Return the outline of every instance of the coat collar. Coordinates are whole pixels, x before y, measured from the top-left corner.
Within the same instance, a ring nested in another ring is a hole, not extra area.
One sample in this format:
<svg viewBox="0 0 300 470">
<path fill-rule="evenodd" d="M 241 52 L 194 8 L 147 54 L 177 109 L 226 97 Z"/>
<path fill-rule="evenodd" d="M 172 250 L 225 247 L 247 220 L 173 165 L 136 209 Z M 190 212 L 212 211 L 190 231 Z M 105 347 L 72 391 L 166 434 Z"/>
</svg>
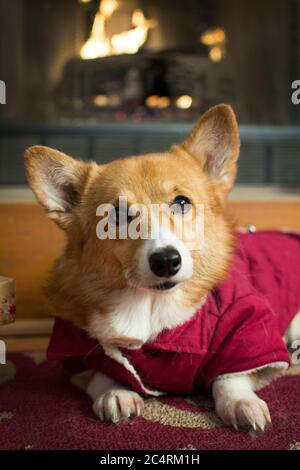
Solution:
<svg viewBox="0 0 300 470">
<path fill-rule="evenodd" d="M 194 315 L 190 320 L 170 330 L 166 330 L 159 334 L 155 340 L 144 344 L 140 349 L 134 350 L 122 348 L 125 354 L 131 355 L 141 350 L 149 351 L 154 349 L 177 352 L 182 352 L 198 354 L 204 354 L 207 349 L 208 333 L 209 325 L 208 316 L 212 318 L 217 316 L 217 308 L 214 296 L 210 294 L 205 303 Z M 75 326 L 71 322 L 56 318 L 56 319 L 48 350 L 48 355 L 50 359 L 62 359 L 70 357 L 75 357 L 96 355 L 99 351 L 100 344 L 83 330 Z"/>
</svg>

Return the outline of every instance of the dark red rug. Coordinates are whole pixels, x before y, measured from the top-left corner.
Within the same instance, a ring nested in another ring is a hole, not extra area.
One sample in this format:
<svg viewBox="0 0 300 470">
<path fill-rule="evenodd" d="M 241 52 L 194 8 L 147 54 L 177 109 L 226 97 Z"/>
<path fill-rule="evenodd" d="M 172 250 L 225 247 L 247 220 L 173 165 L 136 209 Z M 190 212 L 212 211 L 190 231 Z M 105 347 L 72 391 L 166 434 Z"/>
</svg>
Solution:
<svg viewBox="0 0 300 470">
<path fill-rule="evenodd" d="M 7 364 L 0 367 L 0 449 L 7 449 L 145 449 L 166 449 L 291 449 L 300 450 L 300 368 L 294 368 L 291 375 L 280 379 L 260 392 L 260 396 L 268 401 L 274 425 L 263 434 L 240 433 L 223 426 L 214 413 L 211 399 L 207 397 L 150 399 L 146 403 L 144 415 L 132 422 L 118 426 L 100 423 L 93 415 L 89 398 L 69 382 L 69 376 L 65 373 L 60 364 L 47 362 L 41 354 L 28 355 L 17 353 L 9 355 Z"/>
</svg>

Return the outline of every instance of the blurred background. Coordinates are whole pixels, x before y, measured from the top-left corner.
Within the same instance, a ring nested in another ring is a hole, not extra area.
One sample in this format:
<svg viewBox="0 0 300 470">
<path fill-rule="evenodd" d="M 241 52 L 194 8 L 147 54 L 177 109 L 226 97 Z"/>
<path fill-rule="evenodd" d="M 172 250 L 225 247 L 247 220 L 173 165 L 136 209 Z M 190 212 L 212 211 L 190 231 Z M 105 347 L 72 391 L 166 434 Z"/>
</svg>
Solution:
<svg viewBox="0 0 300 470">
<path fill-rule="evenodd" d="M 241 125 L 242 147 L 238 184 L 295 187 L 300 185 L 300 106 L 291 104 L 292 82 L 300 78 L 300 0 L 62 0 L 0 0 L 0 79 L 6 83 L 6 105 L 0 105 L 0 186 L 19 186 L 26 184 L 23 166 L 23 152 L 26 147 L 38 143 L 51 146 L 77 157 L 103 162 L 128 155 L 166 149 L 184 136 L 194 122 L 208 107 L 221 102 L 232 103 Z"/>
</svg>

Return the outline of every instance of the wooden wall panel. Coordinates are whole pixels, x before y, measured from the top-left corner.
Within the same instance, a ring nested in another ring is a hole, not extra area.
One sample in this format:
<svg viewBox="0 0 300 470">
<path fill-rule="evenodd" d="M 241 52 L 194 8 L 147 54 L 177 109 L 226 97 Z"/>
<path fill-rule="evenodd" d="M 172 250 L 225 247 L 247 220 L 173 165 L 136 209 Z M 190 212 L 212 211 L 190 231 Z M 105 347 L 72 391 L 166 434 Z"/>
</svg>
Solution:
<svg viewBox="0 0 300 470">
<path fill-rule="evenodd" d="M 274 200 L 262 201 L 256 200 L 254 201 L 230 201 L 230 207 L 231 211 L 237 223 L 237 225 L 242 226 L 250 224 L 254 224 L 259 229 L 283 229 L 300 230 L 300 200 Z"/>
<path fill-rule="evenodd" d="M 45 282 L 50 267 L 64 245 L 64 233 L 58 229 L 55 224 L 48 219 L 41 207 L 36 204 L 8 204 L 0 204 L 0 271 L 2 275 L 15 278 L 17 285 L 17 317 L 25 318 L 49 315 L 50 311 L 42 292 L 42 287 Z"/>
</svg>

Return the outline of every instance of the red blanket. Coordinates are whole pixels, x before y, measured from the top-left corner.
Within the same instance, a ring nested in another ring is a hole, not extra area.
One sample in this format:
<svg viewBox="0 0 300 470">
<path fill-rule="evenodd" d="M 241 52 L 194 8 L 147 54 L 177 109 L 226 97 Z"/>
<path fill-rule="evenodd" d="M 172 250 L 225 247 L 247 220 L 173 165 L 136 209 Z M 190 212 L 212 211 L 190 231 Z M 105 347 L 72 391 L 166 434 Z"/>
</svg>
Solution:
<svg viewBox="0 0 300 470">
<path fill-rule="evenodd" d="M 9 355 L 7 366 L 0 365 L 0 449 L 102 449 L 106 450 L 121 449 L 259 449 L 300 449 L 300 368 L 299 375 L 284 377 L 273 383 L 259 393 L 262 398 L 268 401 L 274 426 L 261 435 L 235 432 L 233 429 L 224 427 L 214 413 L 212 401 L 207 395 L 196 398 L 153 398 L 146 401 L 146 408 L 143 416 L 127 424 L 118 425 L 104 424 L 98 421 L 93 414 L 89 398 L 82 392 L 70 384 L 69 378 L 59 363 L 42 361 L 40 357 L 31 357 L 17 353 Z"/>
</svg>

